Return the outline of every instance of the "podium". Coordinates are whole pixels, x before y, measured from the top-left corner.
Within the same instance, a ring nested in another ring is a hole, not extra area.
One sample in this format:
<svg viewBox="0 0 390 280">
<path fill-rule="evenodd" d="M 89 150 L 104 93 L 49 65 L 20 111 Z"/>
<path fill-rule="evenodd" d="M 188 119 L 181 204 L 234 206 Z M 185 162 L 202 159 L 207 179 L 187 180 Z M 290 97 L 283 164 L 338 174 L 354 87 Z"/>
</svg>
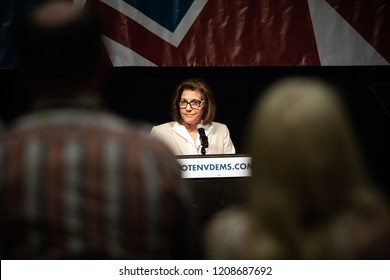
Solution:
<svg viewBox="0 0 390 280">
<path fill-rule="evenodd" d="M 251 156 L 236 154 L 234 155 L 206 155 L 176 156 L 181 169 L 182 176 L 187 182 L 193 194 L 193 200 L 195 213 L 200 224 L 202 225 L 224 208 L 232 205 L 245 203 L 245 198 L 248 187 L 248 181 L 251 175 Z"/>
</svg>

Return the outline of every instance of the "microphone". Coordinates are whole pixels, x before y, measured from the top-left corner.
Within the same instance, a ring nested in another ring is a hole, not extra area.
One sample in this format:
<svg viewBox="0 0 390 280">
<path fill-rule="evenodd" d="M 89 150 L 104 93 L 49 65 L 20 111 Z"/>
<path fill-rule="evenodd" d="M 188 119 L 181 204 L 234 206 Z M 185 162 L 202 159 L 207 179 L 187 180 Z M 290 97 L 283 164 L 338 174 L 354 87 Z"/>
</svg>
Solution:
<svg viewBox="0 0 390 280">
<path fill-rule="evenodd" d="M 200 136 L 201 145 L 205 148 L 208 148 L 208 138 L 205 133 L 204 126 L 202 124 L 198 124 L 197 127 L 198 132 Z"/>
</svg>

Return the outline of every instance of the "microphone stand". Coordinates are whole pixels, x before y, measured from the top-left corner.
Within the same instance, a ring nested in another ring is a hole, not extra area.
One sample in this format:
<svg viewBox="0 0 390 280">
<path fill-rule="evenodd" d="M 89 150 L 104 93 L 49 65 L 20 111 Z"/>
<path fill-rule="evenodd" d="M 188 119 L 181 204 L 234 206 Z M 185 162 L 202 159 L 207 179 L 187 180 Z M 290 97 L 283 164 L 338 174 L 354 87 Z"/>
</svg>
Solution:
<svg viewBox="0 0 390 280">
<path fill-rule="evenodd" d="M 198 132 L 199 134 L 201 145 L 201 154 L 204 155 L 206 154 L 206 149 L 208 146 L 208 139 L 205 133 L 204 126 L 202 124 L 198 124 L 197 127 Z"/>
</svg>

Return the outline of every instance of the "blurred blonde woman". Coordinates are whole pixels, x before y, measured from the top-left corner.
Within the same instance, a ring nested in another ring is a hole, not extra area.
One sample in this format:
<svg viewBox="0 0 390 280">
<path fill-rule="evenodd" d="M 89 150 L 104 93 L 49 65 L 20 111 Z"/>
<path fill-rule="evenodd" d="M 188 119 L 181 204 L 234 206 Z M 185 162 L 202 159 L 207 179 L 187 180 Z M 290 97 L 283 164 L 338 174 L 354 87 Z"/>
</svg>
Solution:
<svg viewBox="0 0 390 280">
<path fill-rule="evenodd" d="M 248 198 L 248 209 L 227 209 L 210 222 L 205 232 L 205 248 L 208 258 L 219 259 L 241 258 L 248 259 L 376 259 L 389 258 L 390 223 L 387 205 L 369 180 L 363 165 L 352 129 L 342 104 L 333 88 L 319 80 L 302 77 L 295 77 L 281 80 L 270 87 L 262 96 L 256 105 L 248 129 L 248 142 L 253 158 L 252 169 L 253 173 Z"/>
</svg>

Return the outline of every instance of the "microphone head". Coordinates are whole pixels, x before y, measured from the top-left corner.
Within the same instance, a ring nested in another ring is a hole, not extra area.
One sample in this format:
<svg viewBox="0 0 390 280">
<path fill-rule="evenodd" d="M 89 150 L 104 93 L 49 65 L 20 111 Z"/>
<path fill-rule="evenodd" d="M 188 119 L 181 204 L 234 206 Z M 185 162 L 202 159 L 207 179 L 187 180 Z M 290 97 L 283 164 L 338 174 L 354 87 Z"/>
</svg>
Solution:
<svg viewBox="0 0 390 280">
<path fill-rule="evenodd" d="M 201 124 L 198 124 L 196 128 L 199 130 L 200 129 L 204 129 L 204 128 L 203 124 L 199 123 Z"/>
</svg>

